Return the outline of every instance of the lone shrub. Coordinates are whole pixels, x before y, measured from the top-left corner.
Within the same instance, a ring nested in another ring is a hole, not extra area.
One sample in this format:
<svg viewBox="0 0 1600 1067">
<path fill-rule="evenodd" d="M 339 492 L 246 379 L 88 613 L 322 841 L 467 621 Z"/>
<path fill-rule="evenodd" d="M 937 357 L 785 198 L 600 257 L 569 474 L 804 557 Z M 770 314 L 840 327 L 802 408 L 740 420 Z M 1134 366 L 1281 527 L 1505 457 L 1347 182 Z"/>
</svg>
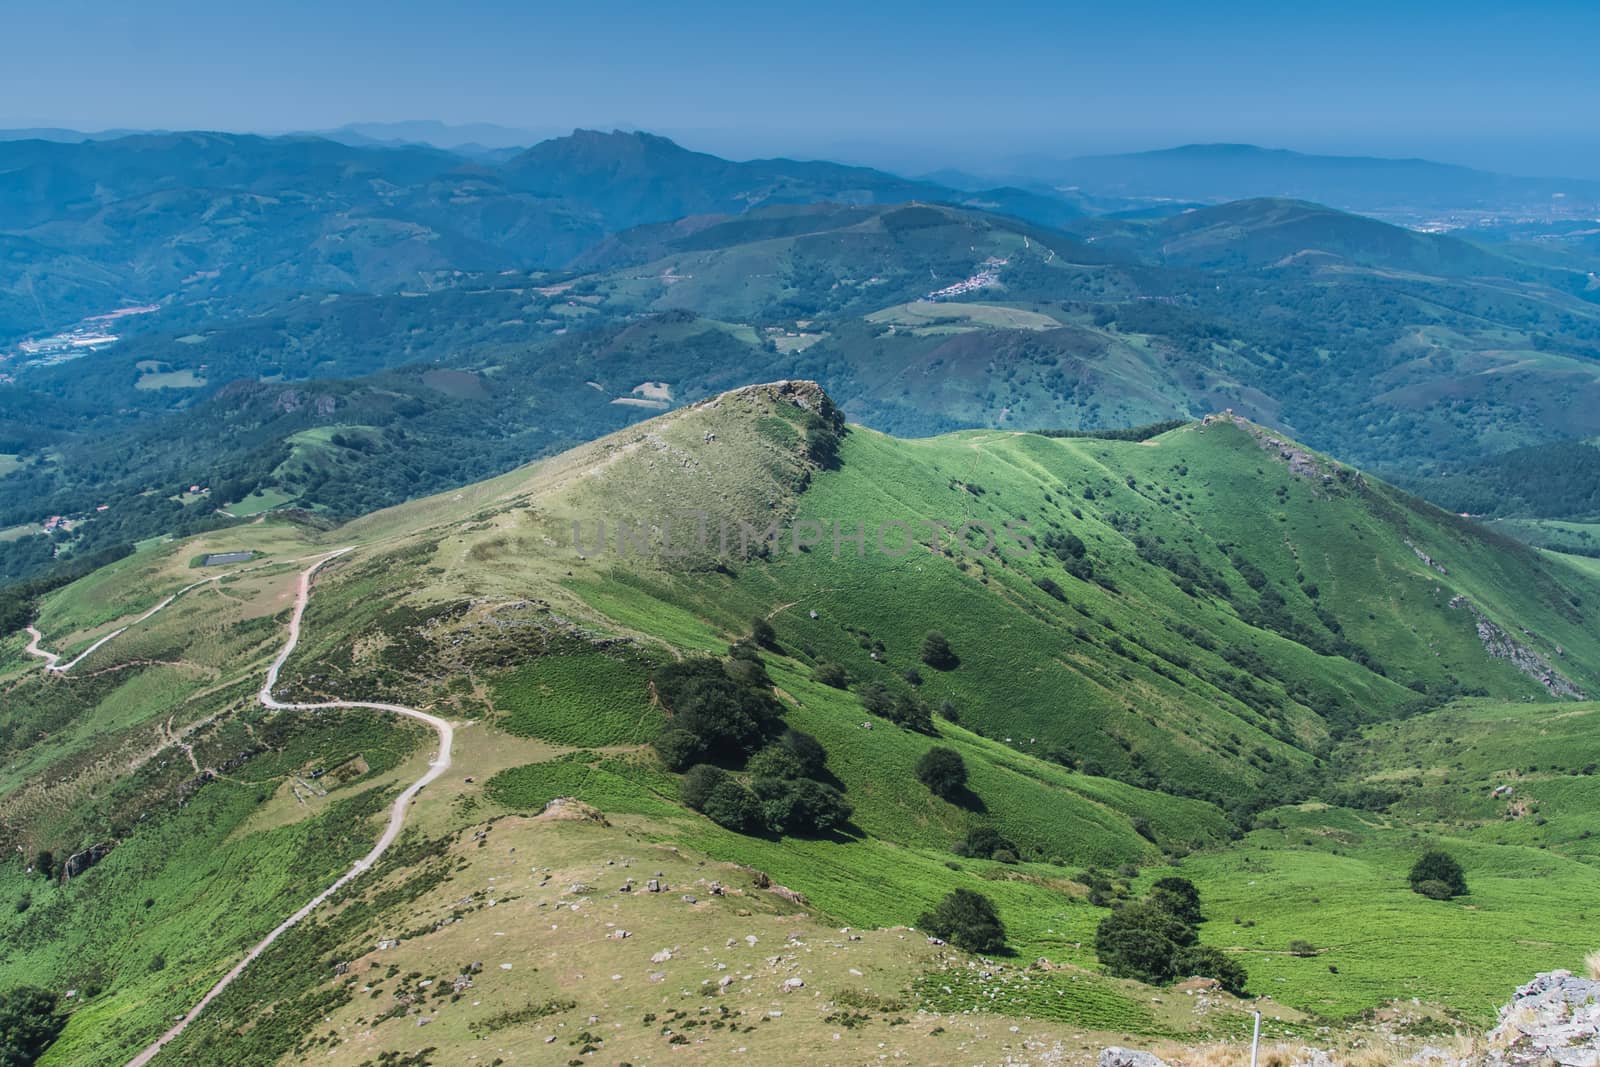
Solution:
<svg viewBox="0 0 1600 1067">
<path fill-rule="evenodd" d="M 992 826 L 977 826 L 969 830 L 964 840 L 957 843 L 953 850 L 958 855 L 974 858 L 992 858 L 1002 851 L 1016 854 L 1017 850 L 1015 845 Z"/>
</svg>

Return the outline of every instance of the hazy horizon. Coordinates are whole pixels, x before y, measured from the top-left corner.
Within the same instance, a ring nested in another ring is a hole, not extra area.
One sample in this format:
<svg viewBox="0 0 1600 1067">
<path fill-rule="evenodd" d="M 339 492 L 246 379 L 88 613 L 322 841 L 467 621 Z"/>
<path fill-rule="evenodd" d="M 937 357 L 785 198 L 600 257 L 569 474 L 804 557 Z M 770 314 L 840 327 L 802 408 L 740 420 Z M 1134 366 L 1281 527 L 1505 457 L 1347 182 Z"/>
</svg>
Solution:
<svg viewBox="0 0 1600 1067">
<path fill-rule="evenodd" d="M 166 0 L 132 9 L 94 0 L 8 13 L 17 50 L 0 73 L 0 127 L 207 129 L 275 133 L 375 122 L 489 123 L 549 135 L 579 127 L 648 129 L 700 150 L 735 158 L 780 155 L 834 158 L 906 171 L 958 168 L 999 173 L 1010 159 L 1137 151 L 1208 142 L 1247 143 L 1312 153 L 1425 158 L 1509 173 L 1573 178 L 1600 177 L 1600 136 L 1576 118 L 1600 110 L 1600 86 L 1587 76 L 1600 10 L 1562 1 L 1527 11 L 1489 4 L 1344 5 L 1332 16 L 1250 2 L 1196 16 L 1181 4 L 1148 3 L 1116 11 L 1027 3 L 986 11 L 978 24 L 968 12 L 891 2 L 868 9 L 824 1 L 804 17 L 699 3 L 642 13 L 612 2 L 548 11 L 491 0 L 440 11 L 409 2 L 318 5 L 292 0 L 266 12 Z"/>
</svg>

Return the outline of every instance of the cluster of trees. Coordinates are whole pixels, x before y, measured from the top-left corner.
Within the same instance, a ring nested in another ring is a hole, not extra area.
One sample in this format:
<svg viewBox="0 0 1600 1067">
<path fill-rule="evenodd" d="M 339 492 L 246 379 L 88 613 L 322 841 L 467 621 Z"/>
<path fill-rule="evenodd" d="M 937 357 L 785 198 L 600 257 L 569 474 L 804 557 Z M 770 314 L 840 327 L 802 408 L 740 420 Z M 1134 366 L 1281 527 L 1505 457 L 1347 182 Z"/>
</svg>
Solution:
<svg viewBox="0 0 1600 1067">
<path fill-rule="evenodd" d="M 846 823 L 854 810 L 837 789 L 816 777 L 826 774 L 825 753 L 819 741 L 807 734 L 787 729 L 776 741 L 749 758 L 744 769 L 748 784 L 732 772 L 712 764 L 696 764 L 685 774 L 679 791 L 683 803 L 725 827 L 742 832 L 761 832 L 821 835 Z"/>
<path fill-rule="evenodd" d="M 1458 861 L 1442 850 L 1429 850 L 1419 857 L 1409 873 L 1409 882 L 1413 891 L 1432 899 L 1443 900 L 1467 894 L 1468 890 L 1463 870 Z"/>
<path fill-rule="evenodd" d="M 756 620 L 751 639 L 734 644 L 726 661 L 703 656 L 662 666 L 651 676 L 659 696 L 671 713 L 671 725 L 653 743 L 669 769 L 685 772 L 679 795 L 685 804 L 721 825 L 738 831 L 800 834 L 825 833 L 848 822 L 853 809 L 827 777 L 825 748 L 815 737 L 783 726 L 781 706 L 775 698 L 756 646 L 776 647 L 776 635 L 764 620 Z"/>
<path fill-rule="evenodd" d="M 1189 424 L 1190 419 L 1176 418 L 1128 428 L 1104 429 L 1044 429 L 1032 431 L 1038 435 L 1055 438 L 1076 438 L 1108 440 L 1130 442 L 1141 442 Z M 1108 324 L 1112 320 L 1108 311 L 1106 319 L 1101 325 Z"/>
<path fill-rule="evenodd" d="M 867 682 L 858 687 L 858 695 L 864 708 L 870 713 L 911 730 L 924 733 L 932 733 L 932 713 L 927 704 L 914 694 L 906 691 L 892 692 L 880 682 Z"/>
<path fill-rule="evenodd" d="M 1076 535 L 1069 531 L 1051 530 L 1042 537 L 1043 545 L 1052 552 L 1068 573 L 1084 581 L 1096 581 L 1096 576 L 1092 560 L 1088 557 L 1086 544 Z M 1086 497 L 1090 491 L 1086 489 Z"/>
<path fill-rule="evenodd" d="M 670 769 L 681 772 L 700 762 L 738 765 L 781 731 L 782 707 L 772 694 L 765 669 L 752 643 L 742 642 L 732 647 L 727 661 L 706 657 L 690 658 L 658 668 L 651 677 L 659 697 L 671 713 L 671 724 L 654 742 L 655 748 Z"/>
<path fill-rule="evenodd" d="M 1198 889 L 1187 879 L 1173 876 L 1156 881 L 1143 901 L 1122 905 L 1098 925 L 1095 941 L 1096 954 L 1102 964 L 1114 975 L 1160 985 L 1178 978 L 1196 976 L 1213 978 L 1231 993 L 1242 994 L 1249 977 L 1241 963 L 1216 948 L 1199 944 L 1198 927 L 1203 920 Z"/>
<path fill-rule="evenodd" d="M 1475 515 L 1573 518 L 1600 515 L 1600 448 L 1582 441 L 1559 441 L 1520 448 L 1474 464 L 1453 474 L 1403 479 L 1402 484 L 1425 495 L 1453 511 L 1466 511 Z"/>
</svg>

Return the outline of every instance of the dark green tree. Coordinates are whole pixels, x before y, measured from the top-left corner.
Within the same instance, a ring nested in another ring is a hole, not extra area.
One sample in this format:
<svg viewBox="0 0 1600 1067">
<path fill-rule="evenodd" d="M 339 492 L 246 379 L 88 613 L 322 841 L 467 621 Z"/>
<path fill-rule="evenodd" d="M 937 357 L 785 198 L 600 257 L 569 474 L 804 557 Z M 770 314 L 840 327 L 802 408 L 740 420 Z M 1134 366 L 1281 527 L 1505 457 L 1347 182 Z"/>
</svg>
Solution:
<svg viewBox="0 0 1600 1067">
<path fill-rule="evenodd" d="M 1166 909 L 1188 925 L 1197 925 L 1203 921 L 1200 909 L 1200 893 L 1192 882 L 1182 877 L 1170 876 L 1161 879 L 1154 883 L 1148 895 L 1150 901 Z"/>
<path fill-rule="evenodd" d="M 954 652 L 945 636 L 941 632 L 931 631 L 925 637 L 921 646 L 920 657 L 925 664 L 940 670 L 950 670 L 959 665 L 959 659 Z"/>
<path fill-rule="evenodd" d="M 1423 883 L 1438 882 L 1448 888 L 1448 896 L 1465 895 L 1468 891 L 1463 869 L 1451 855 L 1441 850 L 1434 849 L 1426 852 L 1416 861 L 1409 874 L 1409 880 L 1413 890 L 1422 893 Z"/>
<path fill-rule="evenodd" d="M 923 914 L 918 920 L 918 925 L 929 933 L 968 951 L 982 953 L 998 952 L 1005 947 L 1005 929 L 992 902 L 987 897 L 969 889 L 957 889 L 950 893 L 931 911 Z"/>
<path fill-rule="evenodd" d="M 751 638 L 757 646 L 771 650 L 777 649 L 777 638 L 775 630 L 767 619 L 761 617 L 757 617 L 752 620 L 751 627 Z"/>
<path fill-rule="evenodd" d="M 653 744 L 657 752 L 670 770 L 680 771 L 692 766 L 694 762 L 704 754 L 704 747 L 698 737 L 686 730 L 680 729 L 669 729 L 658 735 Z"/>
<path fill-rule="evenodd" d="M 680 798 L 685 805 L 696 811 L 703 811 L 707 801 L 714 791 L 728 779 L 727 773 L 720 768 L 705 764 L 699 764 L 692 767 L 686 772 L 680 785 Z"/>
<path fill-rule="evenodd" d="M 849 676 L 843 668 L 836 664 L 829 662 L 819 662 L 813 670 L 813 679 L 819 683 L 833 688 L 842 689 L 847 688 L 849 684 Z"/>
<path fill-rule="evenodd" d="M 967 770 L 961 755 L 951 748 L 939 746 L 930 749 L 918 760 L 915 770 L 918 779 L 935 795 L 947 800 L 960 793 L 967 781 Z"/>
<path fill-rule="evenodd" d="M 773 744 L 764 748 L 751 757 L 745 768 L 754 778 L 770 778 L 782 780 L 790 780 L 804 777 L 804 770 L 799 761 L 791 751 L 780 744 Z"/>
<path fill-rule="evenodd" d="M 706 816 L 725 828 L 742 831 L 760 826 L 762 819 L 761 805 L 751 791 L 732 778 L 727 778 L 713 788 L 705 800 L 702 810 Z"/>
<path fill-rule="evenodd" d="M 827 754 L 823 745 L 812 735 L 789 728 L 781 735 L 778 743 L 794 757 L 801 768 L 801 776 L 818 778 L 825 774 Z"/>
<path fill-rule="evenodd" d="M 993 826 L 977 826 L 969 830 L 964 840 L 956 845 L 954 851 L 959 855 L 975 858 L 992 858 L 997 852 L 1005 851 L 1016 855 L 1016 845 Z"/>
<path fill-rule="evenodd" d="M 17 986 L 0 993 L 0 1067 L 29 1067 L 41 1056 L 60 1033 L 66 1022 L 65 1015 L 58 1013 L 56 996 L 43 989 L 30 986 Z"/>
<path fill-rule="evenodd" d="M 896 695 L 891 704 L 888 718 L 896 724 L 918 732 L 928 733 L 932 731 L 932 716 L 927 704 L 912 694 L 902 693 Z"/>
<path fill-rule="evenodd" d="M 829 786 L 806 778 L 786 779 L 757 777 L 752 782 L 752 790 L 759 803 L 761 820 L 771 832 L 800 835 L 823 834 L 847 821 L 853 810 L 838 791 Z"/>
</svg>

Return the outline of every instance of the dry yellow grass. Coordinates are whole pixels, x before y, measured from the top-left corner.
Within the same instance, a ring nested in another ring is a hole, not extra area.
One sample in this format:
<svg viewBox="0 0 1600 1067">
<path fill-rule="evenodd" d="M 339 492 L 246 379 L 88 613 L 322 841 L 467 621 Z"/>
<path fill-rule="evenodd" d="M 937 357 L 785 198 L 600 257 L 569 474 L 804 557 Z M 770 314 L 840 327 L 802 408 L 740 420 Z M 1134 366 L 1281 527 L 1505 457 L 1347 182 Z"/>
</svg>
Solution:
<svg viewBox="0 0 1600 1067">
<path fill-rule="evenodd" d="M 1585 963 L 1588 974 L 1591 979 L 1600 980 L 1600 951 L 1596 951 L 1589 954 L 1586 958 Z"/>
<path fill-rule="evenodd" d="M 1249 1067 L 1250 1051 L 1248 1040 L 1239 1043 L 1195 1046 L 1170 1046 L 1155 1049 L 1158 1056 L 1175 1067 Z M 1418 1047 L 1376 1039 L 1358 1042 L 1359 1047 L 1345 1049 L 1322 1047 L 1330 1062 L 1338 1067 L 1387 1067 L 1406 1062 L 1417 1053 Z M 1275 1042 L 1261 1046 L 1258 1067 L 1287 1067 L 1312 1061 L 1313 1047 L 1296 1043 Z M 1450 1054 L 1456 1062 L 1464 1062 L 1473 1050 L 1469 1039 L 1434 1038 L 1427 1043 Z"/>
</svg>

